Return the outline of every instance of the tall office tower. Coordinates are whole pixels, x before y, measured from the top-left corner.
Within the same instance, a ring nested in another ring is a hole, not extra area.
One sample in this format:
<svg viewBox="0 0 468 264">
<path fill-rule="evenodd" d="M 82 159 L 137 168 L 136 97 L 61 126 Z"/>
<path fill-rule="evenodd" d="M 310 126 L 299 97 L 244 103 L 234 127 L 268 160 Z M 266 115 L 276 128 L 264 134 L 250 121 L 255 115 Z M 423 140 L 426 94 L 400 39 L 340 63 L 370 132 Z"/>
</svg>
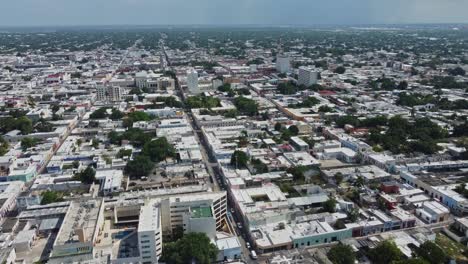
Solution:
<svg viewBox="0 0 468 264">
<path fill-rule="evenodd" d="M 197 94 L 201 92 L 200 91 L 198 85 L 198 74 L 196 70 L 192 69 L 187 71 L 187 85 L 189 92 L 193 94 Z"/>
<path fill-rule="evenodd" d="M 289 72 L 291 67 L 290 58 L 289 56 L 282 53 L 280 53 L 277 55 L 276 64 L 276 70 L 281 73 L 285 73 Z"/>
<path fill-rule="evenodd" d="M 158 263 L 158 259 L 161 257 L 162 251 L 162 239 L 161 222 L 161 218 L 159 204 L 153 201 L 148 201 L 145 205 L 141 207 L 140 212 L 138 230 L 138 242 L 140 253 L 141 263 L 152 263 L 150 264 Z"/>
<path fill-rule="evenodd" d="M 97 95 L 97 101 L 108 102 L 114 102 L 121 101 L 122 96 L 122 92 L 120 87 L 118 86 L 110 86 L 98 85 L 97 87 L 96 85 Z"/>
<path fill-rule="evenodd" d="M 121 101 L 122 97 L 121 87 L 117 86 L 110 86 L 108 87 L 109 99 L 110 101 L 115 102 Z"/>
<path fill-rule="evenodd" d="M 301 85 L 310 86 L 317 83 L 318 79 L 318 73 L 319 73 L 315 68 L 301 67 L 300 66 L 299 71 L 298 84 Z"/>
<path fill-rule="evenodd" d="M 98 85 L 97 87 L 96 85 L 97 95 L 97 101 L 106 101 L 107 87 L 106 87 L 102 85 Z"/>
</svg>

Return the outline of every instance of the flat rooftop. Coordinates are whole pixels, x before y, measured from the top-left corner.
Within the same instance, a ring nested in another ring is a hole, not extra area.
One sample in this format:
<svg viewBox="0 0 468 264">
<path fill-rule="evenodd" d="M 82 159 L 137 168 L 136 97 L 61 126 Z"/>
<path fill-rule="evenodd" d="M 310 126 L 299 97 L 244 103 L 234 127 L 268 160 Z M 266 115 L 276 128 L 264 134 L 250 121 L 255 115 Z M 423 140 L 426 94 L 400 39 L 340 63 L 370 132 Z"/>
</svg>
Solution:
<svg viewBox="0 0 468 264">
<path fill-rule="evenodd" d="M 141 232 L 142 231 L 150 231 L 159 230 L 160 228 L 160 218 L 159 205 L 157 202 L 153 201 L 141 207 L 140 211 L 139 220 L 138 230 Z"/>
<path fill-rule="evenodd" d="M 191 207 L 191 217 L 194 218 L 206 218 L 211 217 L 213 216 L 212 212 L 211 207 L 205 206 L 202 206 L 198 207 Z"/>
<path fill-rule="evenodd" d="M 78 230 L 83 231 L 84 237 L 85 242 L 91 241 L 94 235 L 98 222 L 101 206 L 103 202 L 100 198 L 95 200 L 79 201 L 74 201 L 71 203 L 60 230 L 55 243 L 57 245 L 80 242 L 77 232 Z"/>
</svg>

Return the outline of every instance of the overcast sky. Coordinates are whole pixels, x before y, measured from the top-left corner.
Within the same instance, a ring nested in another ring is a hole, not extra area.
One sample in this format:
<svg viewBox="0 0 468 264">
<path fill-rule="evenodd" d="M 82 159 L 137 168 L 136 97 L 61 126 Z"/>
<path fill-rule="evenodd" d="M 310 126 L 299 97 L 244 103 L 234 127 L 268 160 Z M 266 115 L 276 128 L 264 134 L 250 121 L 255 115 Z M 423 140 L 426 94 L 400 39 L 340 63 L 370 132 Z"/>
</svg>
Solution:
<svg viewBox="0 0 468 264">
<path fill-rule="evenodd" d="M 274 25 L 352 24 L 367 24 L 374 23 L 378 24 L 395 23 L 468 23 L 468 0 L 0 0 L 0 26 L 89 25 L 184 25 L 192 24 L 203 25 L 230 25 L 251 24 Z"/>
</svg>

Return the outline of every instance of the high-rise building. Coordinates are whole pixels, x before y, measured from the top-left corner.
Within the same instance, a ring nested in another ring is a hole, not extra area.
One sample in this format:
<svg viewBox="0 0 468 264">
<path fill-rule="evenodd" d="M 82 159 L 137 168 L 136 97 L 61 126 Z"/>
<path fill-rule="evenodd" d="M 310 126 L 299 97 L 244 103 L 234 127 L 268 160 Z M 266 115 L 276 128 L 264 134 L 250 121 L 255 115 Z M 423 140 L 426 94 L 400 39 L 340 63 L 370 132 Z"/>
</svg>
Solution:
<svg viewBox="0 0 468 264">
<path fill-rule="evenodd" d="M 289 72 L 291 67 L 290 58 L 289 56 L 282 53 L 280 53 L 277 55 L 276 64 L 276 70 L 281 73 L 285 73 Z"/>
<path fill-rule="evenodd" d="M 319 72 L 314 68 L 305 67 L 301 67 L 299 68 L 298 85 L 301 85 L 310 86 L 317 83 L 318 79 L 318 76 Z"/>
<path fill-rule="evenodd" d="M 138 241 L 139 249 L 140 253 L 141 263 L 157 263 L 162 253 L 162 242 L 161 219 L 159 205 L 160 204 L 154 201 L 149 201 L 148 203 L 141 207 L 140 212 L 138 230 Z"/>
<path fill-rule="evenodd" d="M 187 85 L 189 92 L 193 94 L 197 94 L 201 92 L 200 91 L 198 85 L 198 74 L 196 70 L 192 69 L 187 71 Z"/>
<path fill-rule="evenodd" d="M 121 89 L 121 87 L 117 86 L 109 86 L 99 85 L 96 87 L 97 93 L 97 101 L 108 102 L 112 102 L 121 101 L 122 94 Z"/>
</svg>

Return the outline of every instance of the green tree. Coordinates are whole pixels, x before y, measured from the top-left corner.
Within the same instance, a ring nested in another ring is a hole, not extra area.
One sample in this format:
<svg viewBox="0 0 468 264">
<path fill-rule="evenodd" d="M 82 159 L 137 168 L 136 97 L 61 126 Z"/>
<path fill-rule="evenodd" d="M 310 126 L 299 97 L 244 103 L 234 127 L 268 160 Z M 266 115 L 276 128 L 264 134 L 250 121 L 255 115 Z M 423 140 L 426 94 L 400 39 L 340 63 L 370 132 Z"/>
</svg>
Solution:
<svg viewBox="0 0 468 264">
<path fill-rule="evenodd" d="M 114 131 L 110 131 L 112 132 L 109 132 L 108 136 L 107 136 L 109 140 L 110 143 L 113 144 L 117 144 L 119 145 L 121 140 L 121 136 L 118 132 Z"/>
<path fill-rule="evenodd" d="M 229 118 L 236 118 L 239 114 L 239 112 L 235 109 L 231 109 L 224 113 L 224 117 Z"/>
<path fill-rule="evenodd" d="M 103 119 L 108 117 L 108 115 L 107 110 L 110 108 L 106 107 L 101 107 L 90 114 L 90 119 Z"/>
<path fill-rule="evenodd" d="M 139 155 L 134 158 L 134 159 L 129 161 L 126 166 L 125 168 L 125 172 L 132 178 L 144 176 L 148 175 L 150 173 L 154 166 L 154 164 L 148 156 L 143 155 Z"/>
<path fill-rule="evenodd" d="M 356 259 L 356 255 L 351 246 L 342 244 L 341 243 L 334 246 L 333 246 L 327 254 L 327 256 L 332 263 L 335 264 L 354 264 Z"/>
<path fill-rule="evenodd" d="M 0 156 L 1 156 L 5 155 L 8 151 L 9 149 L 9 145 L 8 141 L 6 141 L 1 135 L 0 137 Z"/>
<path fill-rule="evenodd" d="M 297 183 L 301 183 L 305 181 L 305 177 L 304 173 L 306 172 L 306 167 L 302 166 L 298 166 L 294 167 L 291 167 L 287 169 L 287 172 L 293 175 L 293 181 Z"/>
<path fill-rule="evenodd" d="M 277 131 L 281 131 L 282 127 L 281 123 L 277 122 L 274 127 L 275 130 Z"/>
<path fill-rule="evenodd" d="M 398 90 L 406 90 L 408 87 L 408 83 L 405 81 L 400 81 L 397 87 Z"/>
<path fill-rule="evenodd" d="M 41 195 L 41 205 L 46 205 L 52 203 L 65 201 L 64 200 L 62 196 L 61 193 L 54 191 L 48 191 L 50 190 L 43 192 Z"/>
<path fill-rule="evenodd" d="M 215 97 L 197 96 L 192 96 L 187 98 L 185 102 L 188 107 L 192 109 L 193 108 L 212 108 L 220 106 L 220 101 L 219 99 Z"/>
<path fill-rule="evenodd" d="M 256 102 L 254 100 L 246 98 L 242 96 L 241 96 L 234 99 L 234 105 L 236 106 L 237 110 L 243 114 L 250 116 L 254 116 L 257 115 L 258 111 L 258 106 Z"/>
<path fill-rule="evenodd" d="M 73 161 L 72 164 L 73 168 L 78 169 L 80 165 L 80 162 L 77 160 Z"/>
<path fill-rule="evenodd" d="M 325 212 L 334 213 L 336 210 L 336 206 L 337 202 L 335 198 L 333 197 L 329 197 L 329 199 L 323 203 L 323 209 Z"/>
<path fill-rule="evenodd" d="M 44 119 L 40 119 L 38 123 L 37 123 L 35 127 L 38 132 L 52 132 L 54 129 L 53 125 L 49 122 L 45 121 Z"/>
<path fill-rule="evenodd" d="M 77 79 L 81 78 L 82 74 L 79 72 L 75 72 L 71 74 L 71 78 L 77 78 Z"/>
<path fill-rule="evenodd" d="M 225 83 L 227 84 L 224 84 L 217 88 L 218 91 L 223 92 L 230 92 L 232 91 L 231 84 L 229 83 Z"/>
<path fill-rule="evenodd" d="M 166 158 L 171 157 L 175 157 L 175 150 L 171 144 L 169 143 L 165 137 L 161 137 L 154 140 L 148 142 L 143 146 L 142 153 L 143 154 L 149 157 L 152 161 L 156 162 L 160 162 L 165 160 Z"/>
<path fill-rule="evenodd" d="M 36 146 L 38 142 L 38 140 L 34 138 L 28 137 L 26 137 L 21 140 L 21 147 L 23 151 L 25 151 L 29 148 Z"/>
<path fill-rule="evenodd" d="M 337 172 L 334 176 L 334 179 L 337 185 L 340 185 L 344 178 L 343 174 L 341 172 Z"/>
<path fill-rule="evenodd" d="M 166 243 L 163 248 L 162 259 L 165 263 L 172 264 L 183 264 L 190 263 L 207 264 L 214 263 L 218 252 L 217 248 L 204 233 L 190 233 L 185 235 L 180 239 L 175 242 Z"/>
<path fill-rule="evenodd" d="M 268 172 L 268 166 L 262 162 L 262 161 L 258 159 L 252 158 L 251 162 L 257 174 L 266 173 Z"/>
<path fill-rule="evenodd" d="M 124 117 L 124 113 L 117 109 L 112 109 L 112 112 L 110 116 L 109 117 L 110 119 L 115 120 L 119 120 L 123 118 Z"/>
<path fill-rule="evenodd" d="M 244 152 L 239 150 L 235 150 L 231 157 L 230 164 L 230 165 L 234 166 L 239 169 L 246 168 L 249 160 L 247 154 Z"/>
<path fill-rule="evenodd" d="M 299 134 L 299 130 L 297 126 L 296 125 L 292 125 L 288 127 L 288 129 L 291 133 L 292 136 L 297 136 Z"/>
<path fill-rule="evenodd" d="M 334 112 L 333 108 L 330 107 L 326 105 L 323 105 L 319 107 L 318 112 L 325 113 L 330 112 Z"/>
<path fill-rule="evenodd" d="M 98 149 L 99 147 L 99 140 L 97 138 L 93 138 L 91 142 L 91 144 L 94 149 Z"/>
<path fill-rule="evenodd" d="M 346 68 L 342 66 L 340 66 L 336 68 L 334 72 L 338 74 L 344 74 L 346 72 Z"/>
<path fill-rule="evenodd" d="M 91 184 L 96 181 L 95 175 L 96 173 L 94 169 L 90 166 L 89 165 L 86 169 L 81 172 L 75 174 L 74 178 L 77 180 L 78 180 L 85 184 Z"/>
<path fill-rule="evenodd" d="M 133 125 L 133 123 L 141 121 L 148 121 L 152 120 L 152 117 L 148 114 L 144 112 L 140 111 L 136 111 L 128 114 L 126 118 L 123 121 L 123 125 L 128 128 L 131 128 Z"/>
<path fill-rule="evenodd" d="M 450 75 L 455 76 L 459 76 L 457 75 L 463 76 L 467 73 L 466 72 L 464 69 L 460 67 L 455 67 L 457 68 L 449 69 L 447 70 Z"/>
<path fill-rule="evenodd" d="M 117 156 L 118 158 L 129 157 L 132 155 L 132 149 L 120 149 L 118 153 L 117 152 Z"/>
<path fill-rule="evenodd" d="M 447 263 L 448 259 L 448 257 L 445 253 L 443 249 L 442 249 L 436 244 L 430 241 L 426 241 L 418 248 L 416 250 L 416 254 L 420 257 L 424 259 L 431 264 L 442 264 Z"/>
<path fill-rule="evenodd" d="M 15 124 L 16 129 L 20 130 L 23 135 L 26 135 L 31 133 L 33 129 L 32 122 L 30 119 L 25 116 L 23 116 L 16 119 Z"/>
<path fill-rule="evenodd" d="M 368 251 L 368 256 L 373 263 L 384 264 L 390 264 L 396 261 L 398 261 L 402 260 L 403 256 L 403 254 L 397 246 L 394 241 L 389 240 L 385 240 L 385 241 L 380 242 L 376 247 Z"/>
<path fill-rule="evenodd" d="M 139 87 L 135 87 L 133 88 L 129 91 L 130 96 L 131 95 L 141 95 L 142 93 L 141 89 L 137 88 Z"/>
</svg>

